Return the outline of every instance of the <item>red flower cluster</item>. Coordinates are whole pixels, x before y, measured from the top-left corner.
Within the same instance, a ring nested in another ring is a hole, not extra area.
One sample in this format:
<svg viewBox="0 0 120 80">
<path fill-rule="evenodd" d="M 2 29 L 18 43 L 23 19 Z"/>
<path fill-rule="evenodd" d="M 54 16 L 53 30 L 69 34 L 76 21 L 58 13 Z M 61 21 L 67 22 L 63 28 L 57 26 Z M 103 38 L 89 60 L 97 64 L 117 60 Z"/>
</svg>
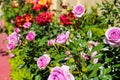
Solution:
<svg viewBox="0 0 120 80">
<path fill-rule="evenodd" d="M 68 26 L 66 25 L 71 25 L 72 24 L 72 20 L 75 20 L 75 17 L 73 13 L 71 12 L 67 13 L 69 14 L 64 14 L 60 16 L 60 23 L 63 25 Z"/>
<path fill-rule="evenodd" d="M 29 14 L 26 14 L 22 16 L 18 16 L 16 17 L 16 21 L 15 25 L 18 27 L 23 28 L 24 23 L 28 22 L 32 23 L 33 21 L 33 16 Z"/>
<path fill-rule="evenodd" d="M 52 18 L 52 14 L 49 12 L 43 12 L 36 17 L 37 24 L 41 25 L 45 25 L 50 23 L 52 20 L 51 16 Z"/>
</svg>

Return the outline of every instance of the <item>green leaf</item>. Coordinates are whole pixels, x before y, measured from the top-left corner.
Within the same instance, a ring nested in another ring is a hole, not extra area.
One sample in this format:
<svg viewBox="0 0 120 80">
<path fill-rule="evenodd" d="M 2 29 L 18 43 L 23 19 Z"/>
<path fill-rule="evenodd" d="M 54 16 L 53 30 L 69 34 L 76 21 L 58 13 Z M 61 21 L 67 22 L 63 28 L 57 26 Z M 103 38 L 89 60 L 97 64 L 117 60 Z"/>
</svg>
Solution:
<svg viewBox="0 0 120 80">
<path fill-rule="evenodd" d="M 91 74 L 90 73 L 89 77 L 93 77 L 97 76 L 97 72 L 99 68 L 102 64 L 98 63 L 98 64 L 93 65 L 93 70 Z"/>
<path fill-rule="evenodd" d="M 91 52 L 102 50 L 101 49 L 105 46 L 101 43 L 99 44 L 93 48 Z"/>
<path fill-rule="evenodd" d="M 40 75 L 36 75 L 38 76 L 35 76 L 35 80 L 41 80 L 41 76 Z"/>
<path fill-rule="evenodd" d="M 92 37 L 92 31 L 90 30 L 88 30 L 87 35 L 89 39 Z"/>
</svg>

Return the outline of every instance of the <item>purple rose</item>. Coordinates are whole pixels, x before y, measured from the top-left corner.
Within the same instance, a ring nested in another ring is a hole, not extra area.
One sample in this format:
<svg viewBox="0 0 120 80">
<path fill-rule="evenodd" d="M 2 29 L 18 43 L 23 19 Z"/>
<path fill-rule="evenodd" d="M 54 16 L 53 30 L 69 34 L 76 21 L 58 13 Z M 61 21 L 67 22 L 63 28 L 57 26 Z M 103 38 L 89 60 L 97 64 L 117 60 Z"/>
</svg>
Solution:
<svg viewBox="0 0 120 80">
<path fill-rule="evenodd" d="M 61 67 L 55 67 L 51 70 L 51 74 L 49 75 L 48 80 L 75 80 L 73 75 L 70 73 L 69 68 L 68 66 L 64 65 Z"/>
<path fill-rule="evenodd" d="M 15 44 L 11 43 L 12 44 L 7 44 L 7 48 L 10 50 L 13 50 L 15 48 Z"/>
<path fill-rule="evenodd" d="M 58 34 L 56 41 L 56 42 L 60 44 L 64 44 L 67 40 L 69 38 L 70 32 L 68 31 L 65 33 Z"/>
<path fill-rule="evenodd" d="M 39 57 L 39 59 L 37 61 L 37 67 L 38 65 L 39 69 L 43 69 L 46 68 L 46 67 L 49 63 L 50 62 L 50 58 L 49 55 L 45 54 L 43 56 Z"/>
<path fill-rule="evenodd" d="M 55 39 L 52 39 L 48 41 L 48 46 L 53 46 L 55 43 Z"/>
<path fill-rule="evenodd" d="M 28 32 L 28 33 L 26 37 L 27 40 L 32 41 L 33 41 L 35 37 L 35 33 L 32 31 Z"/>
<path fill-rule="evenodd" d="M 83 6 L 84 5 L 79 4 L 75 6 L 74 7 L 72 13 L 73 11 L 73 13 L 76 17 L 80 17 L 84 14 L 85 10 Z"/>
<path fill-rule="evenodd" d="M 112 47 L 116 47 L 120 46 L 120 28 L 116 27 L 112 27 L 108 29 L 105 34 L 106 37 L 104 41 L 105 43 L 110 45 Z"/>
</svg>

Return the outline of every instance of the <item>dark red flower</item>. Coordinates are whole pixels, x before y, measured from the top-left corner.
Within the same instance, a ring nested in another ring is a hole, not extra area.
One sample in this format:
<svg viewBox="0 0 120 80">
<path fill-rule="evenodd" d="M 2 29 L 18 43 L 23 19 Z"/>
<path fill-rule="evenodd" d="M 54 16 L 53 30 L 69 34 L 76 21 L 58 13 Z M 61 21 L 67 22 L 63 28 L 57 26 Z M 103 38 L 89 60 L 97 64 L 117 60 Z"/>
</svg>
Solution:
<svg viewBox="0 0 120 80">
<path fill-rule="evenodd" d="M 66 26 L 71 25 L 72 25 L 72 20 L 75 20 L 75 17 L 71 11 L 70 13 L 61 15 L 60 18 L 60 22 L 61 24 Z"/>
<path fill-rule="evenodd" d="M 43 12 L 36 17 L 37 24 L 41 25 L 45 25 L 50 23 L 52 20 L 51 16 L 52 17 L 51 13 L 47 12 Z"/>
</svg>

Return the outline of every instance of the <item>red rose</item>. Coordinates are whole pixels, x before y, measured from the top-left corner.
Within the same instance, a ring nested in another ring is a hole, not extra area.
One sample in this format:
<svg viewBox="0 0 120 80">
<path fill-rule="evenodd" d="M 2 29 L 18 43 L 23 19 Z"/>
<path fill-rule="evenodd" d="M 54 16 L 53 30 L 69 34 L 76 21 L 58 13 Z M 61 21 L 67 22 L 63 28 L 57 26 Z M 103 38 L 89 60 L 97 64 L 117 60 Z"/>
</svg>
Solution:
<svg viewBox="0 0 120 80">
<path fill-rule="evenodd" d="M 37 24 L 41 25 L 45 25 L 50 23 L 52 21 L 51 14 L 52 13 L 47 12 L 43 12 L 36 17 Z"/>
</svg>

